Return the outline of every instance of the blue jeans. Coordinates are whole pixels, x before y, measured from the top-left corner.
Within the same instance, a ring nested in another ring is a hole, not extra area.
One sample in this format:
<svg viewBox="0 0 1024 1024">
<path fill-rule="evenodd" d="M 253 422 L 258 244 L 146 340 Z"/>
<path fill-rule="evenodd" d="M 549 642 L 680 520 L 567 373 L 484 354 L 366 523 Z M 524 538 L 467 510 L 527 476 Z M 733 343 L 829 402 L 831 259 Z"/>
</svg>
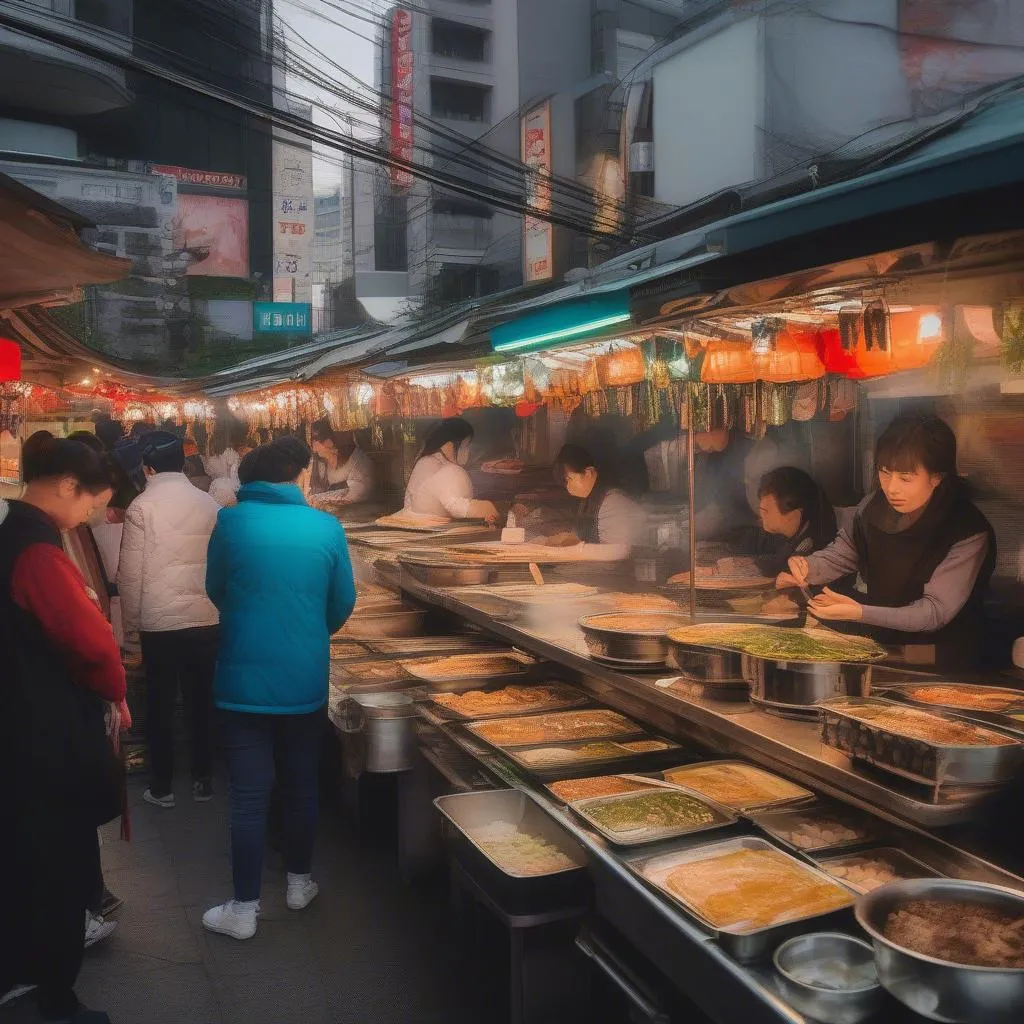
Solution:
<svg viewBox="0 0 1024 1024">
<path fill-rule="evenodd" d="M 302 715 L 249 714 L 222 710 L 219 714 L 223 749 L 226 757 L 230 791 L 230 825 L 234 894 L 237 901 L 253 901 L 260 898 L 269 801 L 275 777 L 275 760 L 284 801 L 284 849 L 287 872 L 299 874 L 309 874 L 318 816 L 318 779 L 320 748 L 324 725 L 323 711 Z"/>
</svg>

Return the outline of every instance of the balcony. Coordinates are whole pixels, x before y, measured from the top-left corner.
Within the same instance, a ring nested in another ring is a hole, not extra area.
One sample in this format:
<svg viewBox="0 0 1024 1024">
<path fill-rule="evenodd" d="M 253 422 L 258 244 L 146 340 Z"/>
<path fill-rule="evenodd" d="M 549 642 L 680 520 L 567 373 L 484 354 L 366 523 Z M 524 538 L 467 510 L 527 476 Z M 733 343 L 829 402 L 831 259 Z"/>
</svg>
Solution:
<svg viewBox="0 0 1024 1024">
<path fill-rule="evenodd" d="M 76 41 L 86 41 L 118 55 L 128 55 L 131 50 L 130 0 L 78 0 L 78 10 L 72 0 L 25 0 L 9 13 L 28 26 L 36 25 L 51 32 L 57 31 L 67 38 L 71 49 L 7 27 L 0 27 L 0 105 L 24 111 L 44 113 L 52 117 L 80 117 L 98 114 L 129 105 L 132 97 L 127 87 L 125 73 L 111 64 L 80 54 L 73 48 Z"/>
</svg>

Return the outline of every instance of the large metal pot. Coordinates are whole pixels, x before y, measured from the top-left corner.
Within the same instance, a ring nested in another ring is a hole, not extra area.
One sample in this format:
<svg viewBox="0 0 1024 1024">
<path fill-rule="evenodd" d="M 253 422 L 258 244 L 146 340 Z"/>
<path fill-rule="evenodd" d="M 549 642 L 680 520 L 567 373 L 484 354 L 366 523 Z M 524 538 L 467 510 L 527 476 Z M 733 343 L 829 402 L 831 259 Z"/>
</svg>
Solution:
<svg viewBox="0 0 1024 1024">
<path fill-rule="evenodd" d="M 660 612 L 601 613 L 585 616 L 578 621 L 588 649 L 593 657 L 607 661 L 644 668 L 664 667 L 671 646 L 667 634 L 673 629 L 690 623 L 689 615 Z M 625 628 L 616 624 L 628 619 L 637 621 L 639 628 Z"/>
<path fill-rule="evenodd" d="M 393 602 L 393 604 L 373 606 L 365 610 L 357 610 L 337 635 L 341 640 L 366 640 L 409 637 L 422 633 L 426 613 L 424 609 L 408 607 Z"/>
<path fill-rule="evenodd" d="M 965 966 L 933 958 L 893 944 L 884 934 L 885 923 L 892 912 L 909 900 L 949 900 L 997 908 L 1014 915 L 1024 917 L 1024 893 L 1002 886 L 945 878 L 898 881 L 878 888 L 859 898 L 856 907 L 856 919 L 873 940 L 876 964 L 881 983 L 895 998 L 928 1019 L 953 1024 L 1017 1024 L 1024 1019 L 1024 968 L 1008 969 Z"/>
<path fill-rule="evenodd" d="M 494 571 L 494 566 L 478 565 L 462 565 L 450 563 L 416 561 L 412 560 L 399 559 L 401 567 L 420 582 L 428 586 L 447 587 L 456 587 L 489 584 Z"/>
<path fill-rule="evenodd" d="M 768 660 L 747 655 L 741 655 L 741 676 L 751 685 L 751 698 L 768 706 L 793 707 L 811 707 L 819 701 L 839 696 L 866 696 L 870 693 L 871 665 L 838 663 L 781 661 Z"/>
<path fill-rule="evenodd" d="M 346 716 L 346 732 L 360 732 L 365 743 L 365 771 L 371 773 L 394 773 L 412 769 L 416 743 L 413 721 L 416 717 L 413 698 L 407 692 L 382 692 L 369 694 L 353 694 L 351 699 L 358 707 L 358 713 Z"/>
<path fill-rule="evenodd" d="M 669 667 L 676 670 L 687 679 L 703 682 L 722 682 L 733 681 L 742 678 L 741 667 L 741 657 L 740 653 L 714 648 L 702 647 L 670 641 L 667 663 Z"/>
</svg>

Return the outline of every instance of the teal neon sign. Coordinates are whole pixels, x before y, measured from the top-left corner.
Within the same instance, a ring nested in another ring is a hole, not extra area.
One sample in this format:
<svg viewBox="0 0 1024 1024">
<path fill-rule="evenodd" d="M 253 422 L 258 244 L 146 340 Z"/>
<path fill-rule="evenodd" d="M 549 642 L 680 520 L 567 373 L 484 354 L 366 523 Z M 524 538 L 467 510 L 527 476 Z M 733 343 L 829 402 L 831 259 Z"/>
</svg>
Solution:
<svg viewBox="0 0 1024 1024">
<path fill-rule="evenodd" d="M 580 340 L 618 325 L 627 324 L 631 319 L 628 292 L 622 291 L 568 301 L 521 317 L 516 320 L 498 325 L 491 329 L 491 339 L 494 352 L 507 352 L 548 347 Z"/>
</svg>

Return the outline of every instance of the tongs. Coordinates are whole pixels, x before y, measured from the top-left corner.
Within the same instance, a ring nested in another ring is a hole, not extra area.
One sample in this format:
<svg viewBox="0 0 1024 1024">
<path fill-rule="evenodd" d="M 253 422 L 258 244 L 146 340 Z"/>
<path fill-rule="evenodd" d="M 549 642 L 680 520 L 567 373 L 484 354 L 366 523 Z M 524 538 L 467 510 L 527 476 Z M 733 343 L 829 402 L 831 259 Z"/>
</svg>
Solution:
<svg viewBox="0 0 1024 1024">
<path fill-rule="evenodd" d="M 805 603 L 798 613 L 796 624 L 796 628 L 801 629 L 806 628 L 809 606 L 812 601 L 814 596 L 808 584 L 798 585 L 798 588 L 805 599 Z"/>
</svg>

